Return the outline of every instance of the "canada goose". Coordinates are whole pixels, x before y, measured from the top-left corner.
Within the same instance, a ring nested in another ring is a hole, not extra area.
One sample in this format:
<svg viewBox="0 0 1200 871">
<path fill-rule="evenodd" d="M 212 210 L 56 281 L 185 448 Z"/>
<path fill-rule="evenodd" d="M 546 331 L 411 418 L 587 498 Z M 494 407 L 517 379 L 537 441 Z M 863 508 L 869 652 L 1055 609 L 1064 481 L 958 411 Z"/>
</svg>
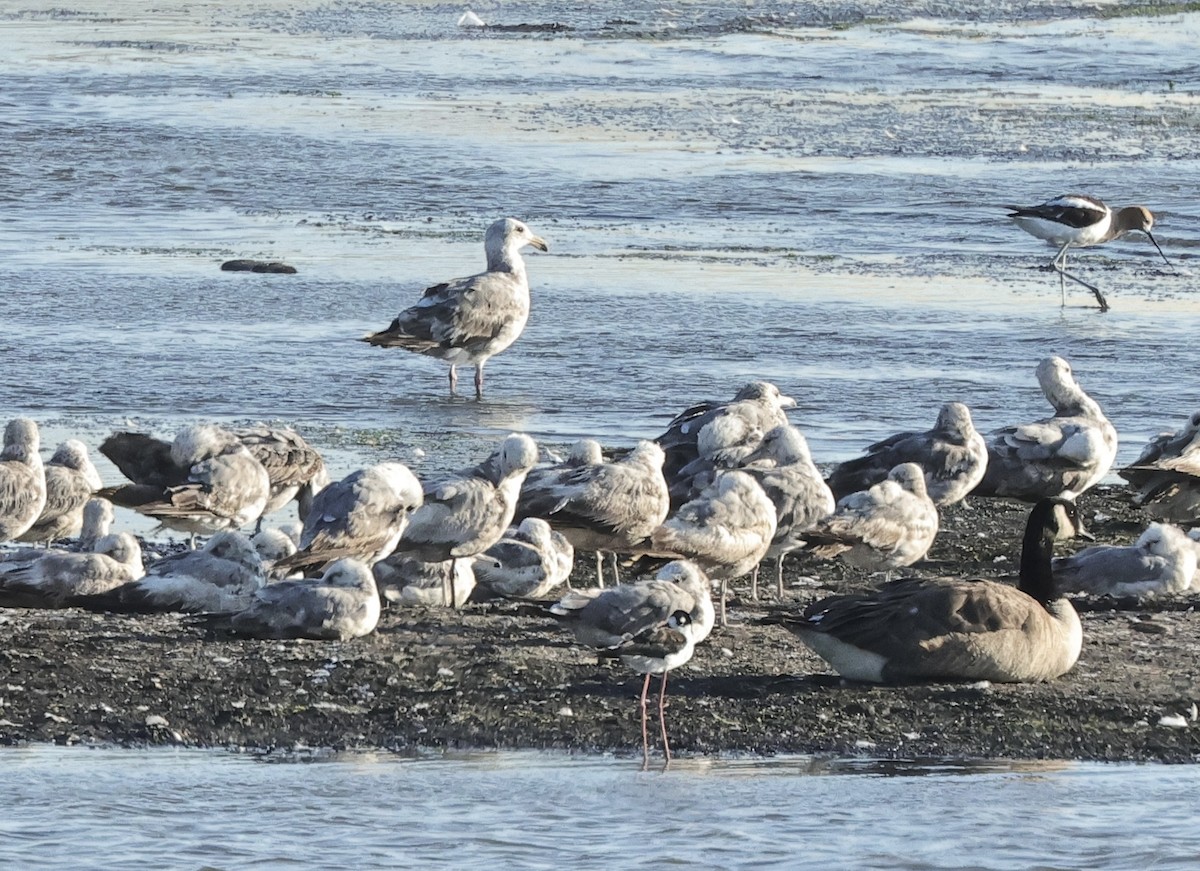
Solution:
<svg viewBox="0 0 1200 871">
<path fill-rule="evenodd" d="M 1200 518 L 1200 411 L 1191 414 L 1184 427 L 1177 432 L 1161 434 L 1151 439 L 1134 462 L 1119 472 L 1120 476 L 1126 479 L 1134 490 L 1134 504 L 1145 506 L 1157 517 L 1181 523 L 1192 523 Z"/>
<path fill-rule="evenodd" d="M 475 366 L 475 392 L 478 399 L 483 397 L 483 368 L 488 359 L 512 345 L 524 330 L 530 311 L 530 293 L 525 266 L 520 250 L 527 245 L 546 252 L 549 245 L 522 222 L 513 218 L 503 218 L 494 222 L 485 233 L 487 271 L 469 277 L 455 279 L 429 287 L 417 303 L 401 312 L 386 329 L 360 339 L 374 346 L 400 348 L 444 360 L 450 364 L 449 379 L 451 396 L 456 393 L 458 363 Z"/>
<path fill-rule="evenodd" d="M 1095 595 L 1134 596 L 1181 592 L 1191 587 L 1197 567 L 1197 554 L 1194 542 L 1178 527 L 1155 522 L 1150 524 L 1134 544 L 1129 546 L 1097 545 L 1083 549 L 1072 555 L 1053 559 L 1053 572 L 1057 590 L 1064 592 L 1080 592 Z"/>
<path fill-rule="evenodd" d="M 1116 431 L 1099 406 L 1078 384 L 1067 361 L 1056 355 L 1041 360 L 1036 371 L 1039 386 L 1056 412 L 1053 416 L 1025 424 L 1006 427 L 991 432 L 987 437 L 989 457 L 985 476 L 972 495 L 1009 497 L 1029 502 L 1051 497 L 1074 498 L 1099 482 L 1111 468 L 1116 456 L 1118 440 Z"/>
<path fill-rule="evenodd" d="M 1030 512 L 1022 545 L 1019 587 L 997 581 L 944 578 L 896 580 L 868 594 L 831 596 L 808 606 L 800 617 L 777 618 L 845 678 L 878 683 L 899 683 L 923 680 L 986 680 L 1002 682 L 1040 681 L 1058 677 L 1073 667 L 1081 651 L 1082 629 L 1078 616 L 1068 600 L 1057 597 L 1050 563 L 1055 540 L 1077 534 L 1088 536 L 1079 526 L 1074 503 L 1063 499 L 1040 500 Z"/>
<path fill-rule="evenodd" d="M 852 492 L 864 490 L 885 479 L 892 468 L 904 462 L 916 462 L 924 471 L 928 496 L 939 508 L 958 503 L 980 483 L 986 470 L 988 455 L 987 446 L 982 436 L 975 430 L 969 408 L 958 401 L 943 404 L 933 429 L 923 432 L 904 432 L 896 434 L 869 446 L 864 456 L 840 463 L 831 474 L 827 482 L 838 500 Z"/>
</svg>

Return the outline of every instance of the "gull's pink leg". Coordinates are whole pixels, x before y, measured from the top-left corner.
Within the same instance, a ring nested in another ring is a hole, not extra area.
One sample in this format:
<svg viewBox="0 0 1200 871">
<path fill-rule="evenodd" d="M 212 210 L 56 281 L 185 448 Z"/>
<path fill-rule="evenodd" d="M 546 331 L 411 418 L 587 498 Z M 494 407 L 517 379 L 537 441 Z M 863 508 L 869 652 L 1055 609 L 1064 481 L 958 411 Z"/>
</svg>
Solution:
<svg viewBox="0 0 1200 871">
<path fill-rule="evenodd" d="M 647 697 L 651 675 L 647 673 L 645 679 L 642 693 L 640 698 L 641 720 L 643 743 L 643 765 L 642 770 L 647 770 L 649 762 L 647 719 Z"/>
<path fill-rule="evenodd" d="M 667 673 L 665 670 L 661 676 L 660 692 L 659 697 L 659 719 L 665 760 L 664 765 L 664 771 L 668 767 L 671 760 L 671 755 L 669 746 L 665 721 L 665 694 L 667 682 Z"/>
</svg>

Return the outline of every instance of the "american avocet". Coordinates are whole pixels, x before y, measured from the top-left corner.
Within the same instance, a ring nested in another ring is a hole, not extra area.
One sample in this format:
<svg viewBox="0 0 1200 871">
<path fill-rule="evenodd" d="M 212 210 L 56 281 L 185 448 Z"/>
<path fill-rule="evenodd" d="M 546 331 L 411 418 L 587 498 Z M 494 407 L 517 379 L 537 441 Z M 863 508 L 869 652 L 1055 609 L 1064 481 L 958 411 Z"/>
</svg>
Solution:
<svg viewBox="0 0 1200 871">
<path fill-rule="evenodd" d="M 781 622 L 845 678 L 878 683 L 899 683 L 923 680 L 984 680 L 1008 682 L 1038 681 L 1056 678 L 1074 666 L 1082 647 L 1081 621 L 1069 601 L 1055 593 L 1051 565 L 1053 545 L 1057 539 L 1085 533 L 1079 528 L 1074 503 L 1066 500 L 1044 500 L 1035 505 L 1028 518 L 1021 555 L 1019 587 L 1001 581 L 951 578 L 909 578 L 893 581 L 870 593 L 832 596 L 809 605 L 801 615 L 769 618 L 763 622 Z"/>
<path fill-rule="evenodd" d="M 1062 592 L 1081 592 L 1096 595 L 1135 596 L 1182 592 L 1192 586 L 1197 567 L 1197 554 L 1195 543 L 1179 528 L 1169 524 L 1151 523 L 1134 544 L 1129 546 L 1099 545 L 1086 548 L 1072 555 L 1053 559 L 1053 572 L 1056 588 Z"/>
<path fill-rule="evenodd" d="M 1096 402 L 1078 384 L 1067 361 L 1059 356 L 1042 359 L 1036 370 L 1039 385 L 1056 412 L 1052 417 L 994 430 L 987 437 L 989 460 L 983 480 L 973 491 L 975 495 L 1008 497 L 1030 502 L 1052 497 L 1074 498 L 1096 484 L 1107 474 L 1115 459 L 1117 450 L 1117 433 Z"/>
<path fill-rule="evenodd" d="M 48 543 L 57 539 L 78 534 L 82 528 L 84 507 L 91 498 L 91 494 L 102 487 L 103 483 L 90 458 L 86 445 L 81 441 L 69 439 L 58 446 L 52 458 L 45 464 L 46 502 L 38 519 L 27 531 L 18 537 L 19 541 Z"/>
<path fill-rule="evenodd" d="M 840 463 L 827 479 L 835 497 L 840 498 L 853 492 L 864 490 L 885 479 L 892 468 L 904 462 L 915 462 L 924 469 L 927 493 L 939 508 L 952 505 L 964 498 L 982 479 L 986 469 L 988 455 L 985 440 L 974 428 L 969 409 L 960 402 L 948 402 L 941 407 L 934 429 L 924 432 L 902 432 L 869 446 L 865 456 Z"/>
<path fill-rule="evenodd" d="M 529 316 L 530 296 L 524 261 L 519 252 L 526 245 L 548 252 L 548 245 L 541 237 L 534 235 L 524 223 L 512 218 L 503 218 L 493 223 L 486 232 L 487 271 L 469 277 L 454 279 L 428 288 L 417 304 L 401 312 L 387 329 L 365 336 L 361 340 L 374 346 L 399 348 L 448 361 L 451 395 L 456 393 L 458 364 L 472 364 L 475 368 L 475 393 L 480 400 L 483 395 L 483 369 L 487 360 L 509 347 L 521 334 Z"/>
<path fill-rule="evenodd" d="M 1065 307 L 1065 278 L 1070 279 L 1092 291 L 1097 299 L 1101 311 L 1107 311 L 1109 307 L 1105 298 L 1098 288 L 1066 271 L 1067 252 L 1070 247 L 1087 247 L 1102 244 L 1134 231 L 1145 233 L 1169 267 L 1170 263 L 1151 233 L 1154 222 L 1153 214 L 1143 206 L 1127 206 L 1115 212 L 1098 198 L 1077 194 L 1069 194 L 1057 197 L 1038 205 L 1026 207 L 1006 206 L 1010 211 L 1009 217 L 1021 228 L 1035 237 L 1062 246 L 1050 266 L 1060 274 L 1060 287 Z"/>
</svg>

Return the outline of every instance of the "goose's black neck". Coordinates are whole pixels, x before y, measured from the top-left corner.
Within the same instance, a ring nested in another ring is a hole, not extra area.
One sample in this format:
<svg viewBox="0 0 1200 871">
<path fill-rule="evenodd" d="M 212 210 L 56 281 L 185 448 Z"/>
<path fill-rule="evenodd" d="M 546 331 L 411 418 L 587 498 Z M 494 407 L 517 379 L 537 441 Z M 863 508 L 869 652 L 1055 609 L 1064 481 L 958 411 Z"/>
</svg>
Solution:
<svg viewBox="0 0 1200 871">
<path fill-rule="evenodd" d="M 1053 500 L 1042 500 L 1034 506 L 1028 519 L 1021 552 L 1019 589 L 1045 606 L 1055 598 L 1052 570 L 1052 561 L 1054 544 L 1059 532 L 1055 513 L 1059 503 Z"/>
</svg>

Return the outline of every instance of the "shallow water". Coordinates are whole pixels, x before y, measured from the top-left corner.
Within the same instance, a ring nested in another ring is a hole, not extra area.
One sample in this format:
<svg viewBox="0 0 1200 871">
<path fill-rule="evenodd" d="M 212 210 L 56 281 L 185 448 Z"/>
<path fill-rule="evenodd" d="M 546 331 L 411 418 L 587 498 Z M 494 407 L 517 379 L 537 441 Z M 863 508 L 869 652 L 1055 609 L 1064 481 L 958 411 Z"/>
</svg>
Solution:
<svg viewBox="0 0 1200 871">
<path fill-rule="evenodd" d="M 506 752 L 405 759 L 385 755 L 353 756 L 312 764 L 275 764 L 215 752 L 98 750 L 29 747 L 1 753 L 8 799 L 0 830 L 0 857 L 8 867 L 371 868 L 662 868 L 1079 868 L 1191 868 L 1200 843 L 1194 828 L 1183 823 L 1200 781 L 1197 767 L 1029 763 L 845 762 L 804 758 L 761 760 L 678 760 L 668 773 L 639 773 L 635 760 Z"/>
</svg>

